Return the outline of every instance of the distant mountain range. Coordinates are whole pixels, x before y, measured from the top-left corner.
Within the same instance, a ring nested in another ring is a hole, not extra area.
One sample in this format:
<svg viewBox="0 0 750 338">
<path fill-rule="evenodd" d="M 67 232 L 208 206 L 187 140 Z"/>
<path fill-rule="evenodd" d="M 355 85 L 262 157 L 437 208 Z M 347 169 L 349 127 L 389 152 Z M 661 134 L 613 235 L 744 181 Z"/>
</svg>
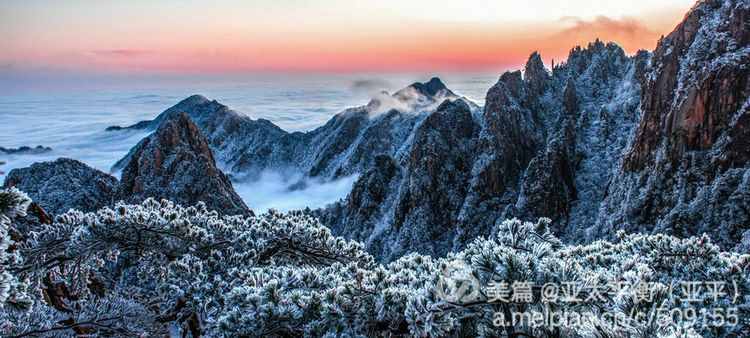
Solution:
<svg viewBox="0 0 750 338">
<path fill-rule="evenodd" d="M 346 109 L 312 132 L 287 132 L 265 119 L 254 120 L 219 103 L 198 95 L 187 98 L 151 120 L 107 130 L 150 129 L 155 131 L 113 166 L 113 171 L 123 170 L 123 179 L 102 204 L 118 199 L 169 198 L 188 204 L 203 200 L 222 213 L 249 213 L 220 168 L 235 180 L 254 180 L 266 169 L 331 180 L 354 174 L 360 175 L 348 197 L 326 208 L 312 211 L 336 234 L 363 242 L 369 251 L 386 262 L 411 251 L 440 255 L 463 248 L 471 239 L 493 233 L 502 220 L 515 217 L 523 219 L 550 218 L 556 234 L 573 243 L 613 237 L 617 231 L 667 233 L 679 236 L 707 233 L 724 247 L 747 251 L 750 246 L 750 45 L 750 9 L 745 2 L 708 0 L 698 3 L 672 33 L 661 39 L 653 53 L 641 51 L 629 57 L 617 44 L 595 41 L 570 51 L 567 61 L 547 70 L 538 53 L 532 53 L 522 71 L 505 72 L 487 94 L 484 108 L 454 93 L 438 78 L 410 85 L 393 94 L 383 93 L 364 106 Z M 11 171 L 4 185 L 19 185 L 46 209 L 42 195 L 50 193 L 37 184 L 60 173 L 23 169 Z M 81 186 L 93 184 L 81 179 Z"/>
</svg>

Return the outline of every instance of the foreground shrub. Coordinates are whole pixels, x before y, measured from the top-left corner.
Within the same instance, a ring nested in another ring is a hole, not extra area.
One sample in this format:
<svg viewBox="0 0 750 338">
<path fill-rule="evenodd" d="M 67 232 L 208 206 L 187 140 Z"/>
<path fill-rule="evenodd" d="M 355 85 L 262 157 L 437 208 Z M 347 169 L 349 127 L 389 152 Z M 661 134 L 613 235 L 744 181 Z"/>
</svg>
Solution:
<svg viewBox="0 0 750 338">
<path fill-rule="evenodd" d="M 3 213 L 2 302 L 25 297 L 24 306 L 4 306 L 0 313 L 0 333 L 4 336 L 69 336 L 76 333 L 115 336 L 148 336 L 174 334 L 189 336 L 435 336 L 590 337 L 716 336 L 723 337 L 750 335 L 748 255 L 720 251 L 707 237 L 683 239 L 662 235 L 620 234 L 620 240 L 614 243 L 601 241 L 579 246 L 565 246 L 547 230 L 547 219 L 534 223 L 509 220 L 502 223 L 491 238 L 478 238 L 463 251 L 440 258 L 411 254 L 387 265 L 377 264 L 359 243 L 332 236 L 317 220 L 302 212 L 278 213 L 273 211 L 256 217 L 221 216 L 202 205 L 183 207 L 164 201 L 148 200 L 139 205 L 120 204 L 94 213 L 69 212 L 59 216 L 50 224 L 25 225 L 19 238 L 10 239 L 13 221 L 31 201 L 18 191 L 3 191 L 0 198 Z M 560 325 L 545 322 L 517 321 L 521 316 L 547 312 L 582 318 L 579 322 Z M 701 295 L 686 295 L 682 292 L 700 284 Z M 723 293 L 708 294 L 710 286 L 723 285 Z M 553 299 L 551 287 L 559 289 Z"/>
</svg>

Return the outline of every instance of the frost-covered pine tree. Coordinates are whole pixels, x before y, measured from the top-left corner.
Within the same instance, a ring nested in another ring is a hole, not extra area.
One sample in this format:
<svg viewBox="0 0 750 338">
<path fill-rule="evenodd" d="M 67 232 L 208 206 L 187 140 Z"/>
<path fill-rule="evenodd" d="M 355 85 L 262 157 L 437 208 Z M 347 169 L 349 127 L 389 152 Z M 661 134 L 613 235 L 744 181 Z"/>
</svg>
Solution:
<svg viewBox="0 0 750 338">
<path fill-rule="evenodd" d="M 30 300 L 26 292 L 26 285 L 23 280 L 19 280 L 12 272 L 21 264 L 21 257 L 17 248 L 18 233 L 16 233 L 11 223 L 15 218 L 25 216 L 26 210 L 31 202 L 31 199 L 24 193 L 14 188 L 0 190 L 0 307 L 7 311 L 11 311 L 24 308 L 30 305 Z"/>
<path fill-rule="evenodd" d="M 121 204 L 92 213 L 72 211 L 57 217 L 52 224 L 26 225 L 12 253 L 17 258 L 2 266 L 12 280 L 24 282 L 33 301 L 27 311 L 0 310 L 2 336 L 70 336 L 74 334 L 95 334 L 109 336 L 144 336 L 167 335 L 192 337 L 389 336 L 447 337 L 479 336 L 494 337 L 631 337 L 746 336 L 750 331 L 748 256 L 721 251 L 705 237 L 683 239 L 662 235 L 621 234 L 616 242 L 601 241 L 579 246 L 565 246 L 548 229 L 549 219 L 533 223 L 510 220 L 501 223 L 491 237 L 477 239 L 464 250 L 439 258 L 411 253 L 387 265 L 378 264 L 360 243 L 334 236 L 315 219 L 303 212 L 278 213 L 273 211 L 255 217 L 221 216 L 201 204 L 185 208 L 167 201 L 148 200 L 138 205 Z M 717 308 L 732 308 L 738 320 L 734 325 L 713 326 L 704 318 L 669 325 L 641 320 L 634 315 L 676 310 L 708 311 Z M 687 304 L 669 296 L 681 281 L 722 282 L 735 288 L 740 297 L 709 299 Z M 511 322 L 513 314 L 534 311 L 563 311 L 582 315 L 593 314 L 593 320 L 573 326 L 538 325 Z M 544 285 L 576 285 L 581 302 L 569 302 L 558 299 L 542 299 Z M 633 292 L 608 286 L 612 281 L 632 285 L 649 284 L 654 297 L 639 299 Z M 21 192 L 11 191 L 19 200 L 4 219 L 20 214 L 29 201 Z M 525 285 L 528 293 L 522 298 L 520 290 L 501 295 L 495 286 Z M 600 317 L 605 313 L 621 316 L 627 325 L 613 325 Z M 602 288 L 602 298 L 586 299 L 598 289 Z"/>
</svg>

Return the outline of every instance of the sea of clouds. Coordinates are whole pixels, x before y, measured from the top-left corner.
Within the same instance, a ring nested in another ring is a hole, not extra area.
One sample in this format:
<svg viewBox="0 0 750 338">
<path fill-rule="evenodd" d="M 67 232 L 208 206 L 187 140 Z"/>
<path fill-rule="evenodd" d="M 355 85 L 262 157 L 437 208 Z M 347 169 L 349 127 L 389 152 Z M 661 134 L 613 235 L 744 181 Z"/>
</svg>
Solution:
<svg viewBox="0 0 750 338">
<path fill-rule="evenodd" d="M 142 131 L 105 132 L 105 128 L 112 125 L 127 125 L 152 118 L 189 95 L 201 93 L 253 118 L 266 118 L 288 131 L 306 131 L 322 125 L 335 114 L 349 107 L 363 105 L 383 91 L 393 92 L 413 82 L 428 80 L 432 75 L 390 75 L 386 76 L 356 75 L 296 76 L 268 76 L 221 78 L 197 78 L 120 80 L 105 84 L 78 82 L 56 86 L 36 87 L 32 84 L 26 87 L 0 88 L 0 147 L 11 148 L 42 145 L 53 148 L 51 152 L 27 155 L 0 155 L 0 182 L 4 181 L 6 173 L 15 168 L 25 167 L 37 162 L 53 160 L 62 157 L 73 158 L 106 172 L 140 140 L 149 133 Z M 348 194 L 356 177 L 352 176 L 332 182 L 306 181 L 295 189 L 288 188 L 304 178 L 300 176 L 283 176 L 273 173 L 265 173 L 259 180 L 251 182 L 235 182 L 235 188 L 251 208 L 262 211 L 272 208 L 283 211 L 307 207 L 318 208 L 343 198 Z M 496 79 L 495 75 L 469 75 L 462 74 L 443 77 L 444 82 L 454 91 L 482 104 L 486 91 Z"/>
</svg>

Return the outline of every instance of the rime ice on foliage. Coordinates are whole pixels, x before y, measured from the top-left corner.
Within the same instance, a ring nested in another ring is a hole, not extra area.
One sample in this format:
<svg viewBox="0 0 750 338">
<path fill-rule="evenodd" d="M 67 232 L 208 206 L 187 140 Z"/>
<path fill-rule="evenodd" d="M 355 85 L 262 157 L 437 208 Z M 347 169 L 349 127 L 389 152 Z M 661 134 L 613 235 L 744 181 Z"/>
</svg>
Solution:
<svg viewBox="0 0 750 338">
<path fill-rule="evenodd" d="M 0 190 L 0 308 L 3 308 L 7 311 L 14 311 L 18 307 L 26 307 L 30 305 L 30 301 L 26 292 L 27 285 L 21 280 L 12 273 L 22 262 L 21 257 L 15 247 L 16 241 L 12 233 L 16 230 L 12 227 L 12 221 L 17 217 L 25 216 L 26 212 L 31 200 L 26 194 L 14 188 Z"/>
<path fill-rule="evenodd" d="M 188 207 L 177 206 L 169 202 L 150 199 L 139 205 L 118 204 L 113 208 L 104 208 L 95 213 L 70 212 L 57 216 L 53 224 L 42 224 L 24 235 L 25 239 L 18 251 L 23 257 L 23 264 L 14 270 L 18 277 L 28 281 L 36 296 L 34 308 L 25 313 L 1 312 L 3 336 L 33 331 L 57 333 L 59 319 L 83 324 L 77 329 L 124 335 L 139 333 L 164 334 L 172 325 L 194 333 L 211 329 L 227 290 L 248 284 L 259 285 L 274 278 L 264 277 L 267 268 L 290 266 L 301 268 L 345 264 L 355 267 L 371 267 L 374 261 L 358 244 L 334 237 L 315 220 L 301 213 L 282 214 L 271 212 L 258 217 L 219 216 L 217 212 L 207 210 L 204 204 Z M 103 319 L 100 314 L 111 314 L 115 319 Z M 311 277 L 317 276 L 311 269 Z"/>
<path fill-rule="evenodd" d="M 516 326 L 510 329 L 493 325 L 493 313 L 520 309 L 520 304 L 490 303 L 485 292 L 476 293 L 471 303 L 446 301 L 439 292 L 447 267 L 459 265 L 480 284 L 526 282 L 541 285 L 545 283 L 578 282 L 587 285 L 599 281 L 651 282 L 663 288 L 683 280 L 736 282 L 742 293 L 750 292 L 748 277 L 749 256 L 722 252 L 706 237 L 679 239 L 664 235 L 623 235 L 618 242 L 597 242 L 582 246 L 565 246 L 549 231 L 547 218 L 535 223 L 510 220 L 501 223 L 491 237 L 474 240 L 463 250 L 439 259 L 412 253 L 386 265 L 377 264 L 361 244 L 332 236 L 329 230 L 307 214 L 271 212 L 255 217 L 221 216 L 202 205 L 184 207 L 150 199 L 139 205 L 120 204 L 91 213 L 71 211 L 26 234 L 18 250 L 25 260 L 11 272 L 28 283 L 34 302 L 30 312 L 0 310 L 0 329 L 5 336 L 34 332 L 42 336 L 93 334 L 113 336 L 164 335 L 170 332 L 195 336 L 396 336 L 500 336 L 509 333 L 539 336 L 549 335 L 553 328 Z M 625 292 L 595 303 L 585 302 L 574 306 L 554 302 L 556 308 L 574 312 L 597 311 L 623 313 L 662 305 L 670 309 L 683 307 L 660 293 L 649 303 L 637 302 Z M 557 337 L 640 336 L 673 336 L 675 328 L 639 324 L 626 329 L 597 325 L 561 329 Z M 729 336 L 749 330 L 750 324 L 743 320 L 739 325 L 714 332 L 700 326 L 689 329 L 703 335 Z M 747 318 L 748 297 L 738 300 L 741 318 Z M 541 309 L 544 305 L 536 298 L 523 306 L 526 310 Z M 727 303 L 707 301 L 694 307 L 709 308 Z"/>
</svg>

